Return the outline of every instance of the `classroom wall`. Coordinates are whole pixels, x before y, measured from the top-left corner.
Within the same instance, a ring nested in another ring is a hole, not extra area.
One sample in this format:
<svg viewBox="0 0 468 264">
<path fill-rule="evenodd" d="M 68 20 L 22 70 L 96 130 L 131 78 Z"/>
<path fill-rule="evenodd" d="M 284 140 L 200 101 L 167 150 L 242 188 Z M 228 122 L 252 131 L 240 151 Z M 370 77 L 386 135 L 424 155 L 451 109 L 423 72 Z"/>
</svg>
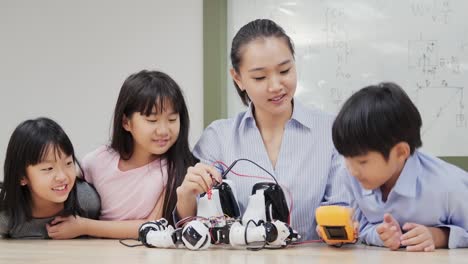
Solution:
<svg viewBox="0 0 468 264">
<path fill-rule="evenodd" d="M 191 118 L 190 143 L 194 144 L 202 132 L 203 126 L 203 23 L 203 0 L 174 0 L 170 1 L 156 0 L 144 0 L 126 1 L 104 0 L 59 1 L 47 0 L 1 0 L 0 5 L 0 117 L 2 123 L 0 131 L 0 180 L 3 180 L 3 164 L 9 137 L 16 126 L 25 119 L 46 116 L 57 120 L 69 135 L 80 158 L 85 154 L 102 144 L 108 143 L 113 109 L 122 83 L 128 75 L 144 68 L 162 70 L 174 78 L 184 90 Z"/>
</svg>

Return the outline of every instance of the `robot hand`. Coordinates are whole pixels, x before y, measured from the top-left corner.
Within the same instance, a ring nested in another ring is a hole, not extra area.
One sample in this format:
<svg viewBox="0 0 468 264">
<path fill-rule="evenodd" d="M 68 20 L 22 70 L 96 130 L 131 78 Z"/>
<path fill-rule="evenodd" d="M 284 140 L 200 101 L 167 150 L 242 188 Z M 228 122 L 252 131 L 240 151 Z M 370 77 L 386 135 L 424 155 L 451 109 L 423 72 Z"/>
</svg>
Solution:
<svg viewBox="0 0 468 264">
<path fill-rule="evenodd" d="M 176 243 L 174 235 L 175 231 L 173 227 L 169 225 L 167 220 L 163 218 L 161 219 L 144 223 L 139 229 L 139 239 L 144 245 L 148 247 L 167 248 L 175 247 Z"/>
<path fill-rule="evenodd" d="M 297 231 L 292 229 L 290 226 L 283 222 L 278 220 L 273 221 L 275 222 L 268 222 L 265 224 L 266 236 L 266 240 L 268 245 L 273 246 L 286 246 L 300 239 L 300 236 Z"/>
<path fill-rule="evenodd" d="M 256 224 L 243 226 L 239 222 L 235 222 L 230 228 L 229 233 L 229 241 L 232 246 L 237 246 L 248 245 L 249 243 L 260 242 L 264 242 L 266 246 L 277 247 L 281 247 L 286 246 L 298 240 L 300 237 L 297 232 L 284 222 L 277 220 L 273 222 L 260 222 Z"/>
</svg>

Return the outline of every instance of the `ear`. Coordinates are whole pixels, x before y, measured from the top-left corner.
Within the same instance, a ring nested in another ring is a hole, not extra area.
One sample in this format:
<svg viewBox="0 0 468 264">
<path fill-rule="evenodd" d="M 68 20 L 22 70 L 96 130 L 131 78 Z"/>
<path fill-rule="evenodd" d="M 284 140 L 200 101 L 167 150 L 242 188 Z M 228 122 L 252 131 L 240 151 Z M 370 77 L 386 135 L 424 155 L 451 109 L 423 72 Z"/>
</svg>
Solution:
<svg viewBox="0 0 468 264">
<path fill-rule="evenodd" d="M 230 71 L 231 77 L 232 77 L 234 81 L 240 89 L 240 90 L 244 91 L 244 89 L 242 83 L 240 74 L 237 73 L 234 68 L 231 68 Z"/>
<path fill-rule="evenodd" d="M 26 177 L 22 177 L 20 181 L 20 185 L 22 186 L 26 186 L 28 183 L 28 179 Z"/>
<path fill-rule="evenodd" d="M 126 115 L 123 115 L 122 120 L 122 126 L 126 131 L 130 132 L 131 128 L 131 126 L 130 121 Z"/>
<path fill-rule="evenodd" d="M 410 155 L 410 147 L 408 143 L 406 142 L 399 142 L 394 146 L 396 157 L 400 162 L 404 162 Z"/>
</svg>

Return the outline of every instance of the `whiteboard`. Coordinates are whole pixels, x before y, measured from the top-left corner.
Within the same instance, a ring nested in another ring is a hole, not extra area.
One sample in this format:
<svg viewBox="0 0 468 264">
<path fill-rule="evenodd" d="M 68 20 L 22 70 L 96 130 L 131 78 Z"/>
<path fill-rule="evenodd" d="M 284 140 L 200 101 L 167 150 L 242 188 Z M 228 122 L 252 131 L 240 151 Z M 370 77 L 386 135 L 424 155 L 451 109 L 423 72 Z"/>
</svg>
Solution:
<svg viewBox="0 0 468 264">
<path fill-rule="evenodd" d="M 292 39 L 296 49 L 296 60 L 298 76 L 297 97 L 307 105 L 313 105 L 326 111 L 336 113 L 344 101 L 354 92 L 365 86 L 385 81 L 393 81 L 403 87 L 419 109 L 423 120 L 422 135 L 424 151 L 440 156 L 468 156 L 468 45 L 468 20 L 466 16 L 468 0 L 355 0 L 351 1 L 337 0 L 316 0 L 288 1 L 266 0 L 228 0 L 228 55 L 233 36 L 241 26 L 257 18 L 269 18 L 281 25 Z M 228 112 L 230 116 L 244 109 L 237 95 L 231 79 L 228 79 Z"/>
</svg>

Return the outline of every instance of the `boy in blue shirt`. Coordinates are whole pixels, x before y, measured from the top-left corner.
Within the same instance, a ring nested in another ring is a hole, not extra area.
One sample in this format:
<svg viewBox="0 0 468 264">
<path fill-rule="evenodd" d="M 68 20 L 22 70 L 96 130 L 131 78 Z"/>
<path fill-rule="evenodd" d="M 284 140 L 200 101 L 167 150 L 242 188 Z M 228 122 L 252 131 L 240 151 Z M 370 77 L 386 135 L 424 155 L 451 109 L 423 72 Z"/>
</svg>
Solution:
<svg viewBox="0 0 468 264">
<path fill-rule="evenodd" d="M 420 130 L 422 123 L 420 114 L 405 92 L 395 83 L 382 83 L 375 86 L 368 86 L 353 94 L 344 104 L 334 122 L 332 131 L 335 147 L 345 158 L 348 171 L 353 177 L 349 177 L 351 191 L 355 199 L 356 207 L 356 217 L 359 222 L 360 239 L 370 245 L 384 246 L 394 250 L 405 247 L 407 251 L 433 251 L 437 248 L 451 248 L 468 247 L 468 173 L 435 157 L 424 154 L 416 149 L 421 146 Z"/>
</svg>

